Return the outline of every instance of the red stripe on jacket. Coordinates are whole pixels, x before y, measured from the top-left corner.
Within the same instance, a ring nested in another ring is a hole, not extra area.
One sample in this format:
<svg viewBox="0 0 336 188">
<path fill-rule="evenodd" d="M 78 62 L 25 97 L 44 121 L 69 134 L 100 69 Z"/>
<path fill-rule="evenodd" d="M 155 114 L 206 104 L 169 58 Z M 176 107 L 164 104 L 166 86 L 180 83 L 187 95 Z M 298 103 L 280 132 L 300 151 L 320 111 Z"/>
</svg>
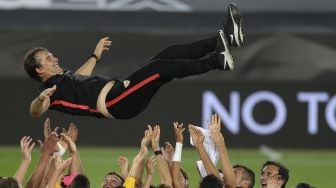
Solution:
<svg viewBox="0 0 336 188">
<path fill-rule="evenodd" d="M 105 103 L 107 108 L 110 107 L 126 97 L 139 89 L 147 84 L 148 84 L 153 81 L 159 78 L 161 76 L 157 73 L 145 79 L 132 87 L 124 92 L 122 94 L 115 98 Z"/>
</svg>

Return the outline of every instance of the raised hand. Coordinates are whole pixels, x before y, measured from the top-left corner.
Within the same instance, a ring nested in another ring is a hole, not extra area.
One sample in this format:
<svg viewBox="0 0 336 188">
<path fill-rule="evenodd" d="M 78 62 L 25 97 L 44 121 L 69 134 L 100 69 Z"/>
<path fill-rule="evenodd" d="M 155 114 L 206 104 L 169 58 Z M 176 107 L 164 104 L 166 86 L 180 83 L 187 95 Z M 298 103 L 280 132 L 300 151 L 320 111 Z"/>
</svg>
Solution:
<svg viewBox="0 0 336 188">
<path fill-rule="evenodd" d="M 61 133 L 62 140 L 64 140 L 67 144 L 68 147 L 70 151 L 70 153 L 74 153 L 72 154 L 76 153 L 77 150 L 76 145 L 68 135 L 64 133 Z"/>
<path fill-rule="evenodd" d="M 118 164 L 121 170 L 121 173 L 124 178 L 126 178 L 128 176 L 129 172 L 129 162 L 127 158 L 128 157 L 123 156 L 119 156 L 118 160 Z"/>
<path fill-rule="evenodd" d="M 151 140 L 151 131 L 149 130 L 145 130 L 144 136 L 141 142 L 141 147 L 146 146 L 147 147 Z"/>
<path fill-rule="evenodd" d="M 211 137 L 215 143 L 217 145 L 223 143 L 224 143 L 224 138 L 221 132 L 221 121 L 220 117 L 216 114 L 213 114 L 211 117 L 211 122 L 208 126 L 210 131 Z"/>
<path fill-rule="evenodd" d="M 221 119 L 217 114 L 213 114 L 211 117 L 211 123 L 208 125 L 210 130 L 212 130 L 214 132 L 220 132 L 221 130 Z"/>
<path fill-rule="evenodd" d="M 155 125 L 153 129 L 149 126 L 150 128 L 150 133 L 152 129 L 152 133 L 151 140 L 153 150 L 156 151 L 160 150 L 159 144 L 160 138 L 160 129 L 159 125 Z"/>
<path fill-rule="evenodd" d="M 165 148 L 162 147 L 161 151 L 162 149 L 164 159 L 169 163 L 171 163 L 173 158 L 174 152 L 174 148 L 169 142 L 165 142 Z"/>
<path fill-rule="evenodd" d="M 38 97 L 39 100 L 42 101 L 46 100 L 47 99 L 51 97 L 56 90 L 57 89 L 56 85 L 52 85 L 54 86 L 50 88 L 48 88 L 42 91 Z"/>
<path fill-rule="evenodd" d="M 32 161 L 31 160 L 31 152 L 35 145 L 35 143 L 32 143 L 31 145 L 32 138 L 28 136 L 24 136 L 24 138 L 23 136 L 20 142 L 21 151 L 23 159 L 24 160 Z"/>
<path fill-rule="evenodd" d="M 69 127 L 66 133 L 67 136 L 70 137 L 73 142 L 76 142 L 78 137 L 78 129 L 76 125 L 74 125 L 76 124 L 71 122 L 69 125 Z"/>
<path fill-rule="evenodd" d="M 43 145 L 41 151 L 42 155 L 51 156 L 52 156 L 55 151 L 56 151 L 57 142 L 58 138 L 57 140 L 57 134 L 53 133 L 52 133 L 46 140 Z"/>
<path fill-rule="evenodd" d="M 176 142 L 178 142 L 182 144 L 183 144 L 183 138 L 184 140 L 183 133 L 185 129 L 184 127 L 183 129 L 183 123 L 179 124 L 178 122 L 175 122 L 173 123 L 174 127 L 174 131 Z"/>
<path fill-rule="evenodd" d="M 100 40 L 97 45 L 95 49 L 94 53 L 98 58 L 99 59 L 101 58 L 103 51 L 105 51 L 109 50 L 109 46 L 111 46 L 112 42 L 113 41 L 109 40 L 109 37 L 105 37 L 101 39 Z"/>
<path fill-rule="evenodd" d="M 58 133 L 57 132 L 59 129 L 59 127 L 56 127 L 52 132 L 51 128 L 51 124 L 49 116 L 45 121 L 44 124 L 44 140 L 46 141 L 50 135 L 54 132 L 54 133 Z"/>
<path fill-rule="evenodd" d="M 198 148 L 201 144 L 202 146 L 205 137 L 204 136 L 202 132 L 198 128 L 193 125 L 189 124 L 188 128 L 193 141 L 195 147 Z"/>
</svg>

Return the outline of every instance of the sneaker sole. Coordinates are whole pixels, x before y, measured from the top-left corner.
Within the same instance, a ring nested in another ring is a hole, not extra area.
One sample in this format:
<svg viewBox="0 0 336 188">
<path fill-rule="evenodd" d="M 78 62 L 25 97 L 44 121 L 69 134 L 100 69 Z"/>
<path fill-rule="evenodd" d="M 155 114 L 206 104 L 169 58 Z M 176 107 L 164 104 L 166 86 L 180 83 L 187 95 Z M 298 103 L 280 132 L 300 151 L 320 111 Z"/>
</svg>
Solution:
<svg viewBox="0 0 336 188">
<path fill-rule="evenodd" d="M 223 69 L 226 70 L 230 70 L 234 69 L 234 62 L 232 54 L 231 54 L 229 49 L 228 46 L 228 42 L 226 37 L 223 31 L 221 30 L 219 30 L 218 33 L 220 36 L 220 38 L 222 42 L 224 51 L 219 54 L 222 54 L 224 57 L 224 62 Z"/>
<path fill-rule="evenodd" d="M 235 4 L 231 3 L 229 6 L 229 10 L 231 19 L 233 23 L 234 31 L 234 38 L 238 47 L 241 47 L 243 45 L 244 41 L 243 31 L 242 27 L 242 23 L 241 14 L 239 10 Z"/>
</svg>

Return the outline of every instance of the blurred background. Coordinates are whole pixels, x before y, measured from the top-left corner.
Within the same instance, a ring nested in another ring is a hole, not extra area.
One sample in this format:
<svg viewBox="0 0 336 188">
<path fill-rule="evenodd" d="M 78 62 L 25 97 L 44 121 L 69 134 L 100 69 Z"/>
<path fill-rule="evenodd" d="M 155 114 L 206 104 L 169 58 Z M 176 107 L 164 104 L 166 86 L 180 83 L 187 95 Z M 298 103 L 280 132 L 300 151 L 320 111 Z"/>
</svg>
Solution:
<svg viewBox="0 0 336 188">
<path fill-rule="evenodd" d="M 69 122 L 76 122 L 80 132 L 78 145 L 107 147 L 112 146 L 125 147 L 138 146 L 147 124 L 161 124 L 162 141 L 169 140 L 173 142 L 172 122 L 177 121 L 204 126 L 212 113 L 218 113 L 223 119 L 223 131 L 228 148 L 257 150 L 269 159 L 269 152 L 278 154 L 277 149 L 289 149 L 295 152 L 305 150 L 312 152 L 316 161 L 309 161 L 305 164 L 314 163 L 316 168 L 325 168 L 336 169 L 336 162 L 331 159 L 326 163 L 317 165 L 324 160 L 318 159 L 322 149 L 334 152 L 336 145 L 336 102 L 334 82 L 336 78 L 336 1 L 328 0 L 236 0 L 232 1 L 216 0 L 31 0 L 0 0 L 0 78 L 2 106 L 0 110 L 2 127 L 0 145 L 17 145 L 22 135 L 29 135 L 37 139 L 43 138 L 43 121 L 50 116 L 53 126 L 67 127 Z M 225 20 L 227 7 L 230 2 L 236 3 L 242 11 L 247 42 L 243 48 L 231 48 L 236 64 L 234 71 L 230 72 L 212 71 L 206 74 L 172 82 L 162 88 L 145 111 L 135 118 L 130 120 L 98 119 L 87 117 L 74 117 L 56 112 L 48 112 L 40 118 L 34 119 L 29 116 L 29 103 L 38 95 L 38 84 L 26 75 L 22 66 L 22 60 L 26 50 L 34 46 L 45 46 L 58 58 L 62 67 L 74 71 L 85 62 L 101 37 L 109 36 L 113 42 L 112 46 L 96 67 L 94 74 L 114 76 L 125 78 L 161 49 L 172 44 L 191 42 L 215 34 Z M 325 157 L 336 154 L 325 153 Z"/>
</svg>

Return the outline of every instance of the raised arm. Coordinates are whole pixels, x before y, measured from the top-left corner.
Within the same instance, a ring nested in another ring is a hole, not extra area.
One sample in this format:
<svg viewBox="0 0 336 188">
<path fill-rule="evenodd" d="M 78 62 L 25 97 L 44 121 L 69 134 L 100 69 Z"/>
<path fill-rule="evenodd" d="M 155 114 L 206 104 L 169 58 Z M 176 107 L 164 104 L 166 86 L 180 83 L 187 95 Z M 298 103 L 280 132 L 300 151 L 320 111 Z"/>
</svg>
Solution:
<svg viewBox="0 0 336 188">
<path fill-rule="evenodd" d="M 111 44 L 113 42 L 109 40 L 109 37 L 105 37 L 101 39 L 100 40 L 97 45 L 94 52 L 89 58 L 75 73 L 76 74 L 85 75 L 90 76 L 92 73 L 95 67 L 97 62 L 101 57 L 103 52 L 108 50 L 110 49 L 108 48 Z"/>
<path fill-rule="evenodd" d="M 67 132 L 62 131 L 64 132 L 60 135 L 62 136 L 62 140 L 66 142 L 68 145 L 68 146 L 70 153 L 70 157 L 72 158 L 72 162 L 70 166 L 69 173 L 69 174 L 76 173 L 80 174 L 84 174 L 84 169 L 81 160 L 80 155 L 75 142 L 77 141 L 78 134 L 78 130 L 77 126 L 73 123 L 70 123 Z"/>
<path fill-rule="evenodd" d="M 70 167 L 69 174 L 77 173 L 78 174 L 83 174 L 84 172 L 82 164 L 79 153 L 78 153 L 76 145 L 71 139 L 71 138 L 64 133 L 61 134 L 61 135 L 63 139 L 67 142 L 69 148 L 70 154 L 71 159 L 72 157 L 72 161 Z"/>
<path fill-rule="evenodd" d="M 140 183 L 142 174 L 141 171 L 143 164 L 142 164 L 146 157 L 148 153 L 148 150 L 146 146 L 141 146 L 141 148 L 138 154 L 134 157 L 131 169 L 130 168 L 129 174 L 125 181 L 123 185 L 126 188 L 134 188 L 136 183 L 136 182 Z"/>
<path fill-rule="evenodd" d="M 152 139 L 151 137 L 152 148 L 155 153 L 156 157 L 158 170 L 160 175 L 162 178 L 163 182 L 166 186 L 173 187 L 172 184 L 172 179 L 170 171 L 168 164 L 164 158 L 161 151 L 159 143 L 160 139 L 160 129 L 159 125 L 155 125 L 153 129 L 149 126 L 150 132 L 152 129 Z"/>
<path fill-rule="evenodd" d="M 20 165 L 14 177 L 21 186 L 24 180 L 26 173 L 31 162 L 31 152 L 34 147 L 35 143 L 32 143 L 31 145 L 32 138 L 28 136 L 24 136 L 21 140 L 20 143 L 22 156 L 22 160 Z"/>
<path fill-rule="evenodd" d="M 179 124 L 178 122 L 174 122 L 173 124 L 174 128 L 174 131 L 176 142 L 175 150 L 174 155 L 172 161 L 173 162 L 172 167 L 172 176 L 174 188 L 183 188 L 183 185 L 181 181 L 180 171 L 181 165 L 181 159 L 183 142 L 184 138 L 183 136 L 183 132 L 185 129 L 184 127 L 183 129 L 183 124 Z"/>
<path fill-rule="evenodd" d="M 118 164 L 120 168 L 121 174 L 121 176 L 125 179 L 127 176 L 128 178 L 129 170 L 130 170 L 129 167 L 129 162 L 127 157 L 123 156 L 119 156 L 118 159 Z"/>
<path fill-rule="evenodd" d="M 154 170 L 154 166 L 156 165 L 155 156 L 150 156 L 152 157 L 147 158 L 146 163 L 146 168 L 147 174 L 144 182 L 142 186 L 142 188 L 150 188 L 153 176 Z"/>
<path fill-rule="evenodd" d="M 225 187 L 230 188 L 234 188 L 236 187 L 235 182 L 235 174 L 230 161 L 225 143 L 224 138 L 221 132 L 221 121 L 220 117 L 215 114 L 216 115 L 212 115 L 212 120 L 210 125 L 209 126 L 211 136 L 219 152 L 219 157 L 221 165 L 221 168 L 224 175 L 224 181 Z"/>
<path fill-rule="evenodd" d="M 34 188 L 39 187 L 42 181 L 43 177 L 43 175 L 45 172 L 46 167 L 49 160 L 52 156 L 55 151 L 56 146 L 57 142 L 57 135 L 53 133 L 51 136 L 49 136 L 43 146 L 42 146 L 40 159 L 33 173 L 26 186 L 26 188 Z"/>
<path fill-rule="evenodd" d="M 51 176 L 48 182 L 47 183 L 46 188 L 55 188 L 55 186 L 59 177 L 68 166 L 70 166 L 72 158 L 71 157 L 66 160 L 62 160 L 61 156 L 57 156 L 54 160 L 54 163 L 55 169 L 51 175 Z"/>
<path fill-rule="evenodd" d="M 38 97 L 35 98 L 32 102 L 30 106 L 30 113 L 32 117 L 38 117 L 40 116 L 48 110 L 50 103 L 50 98 L 56 90 L 56 85 L 53 86 L 53 87 L 46 89 L 40 93 Z"/>
<path fill-rule="evenodd" d="M 45 122 L 44 123 L 44 142 L 43 142 L 40 140 L 37 141 L 40 143 L 40 147 L 42 148 L 44 144 L 42 143 L 46 143 L 47 139 L 54 133 L 55 135 L 59 129 L 59 127 L 55 127 L 52 131 L 51 127 L 51 123 L 50 118 L 46 118 Z M 40 185 L 40 187 L 45 187 L 55 169 L 55 167 L 51 157 L 48 160 L 46 167 L 45 165 L 45 170 L 43 176 L 42 182 Z"/>
<path fill-rule="evenodd" d="M 221 178 L 218 171 L 215 166 L 212 162 L 208 154 L 205 149 L 204 144 L 203 146 L 204 137 L 203 133 L 196 127 L 192 125 L 189 125 L 188 128 L 193 141 L 195 147 L 204 165 L 204 167 L 208 175 L 212 174 L 219 178 Z"/>
</svg>

